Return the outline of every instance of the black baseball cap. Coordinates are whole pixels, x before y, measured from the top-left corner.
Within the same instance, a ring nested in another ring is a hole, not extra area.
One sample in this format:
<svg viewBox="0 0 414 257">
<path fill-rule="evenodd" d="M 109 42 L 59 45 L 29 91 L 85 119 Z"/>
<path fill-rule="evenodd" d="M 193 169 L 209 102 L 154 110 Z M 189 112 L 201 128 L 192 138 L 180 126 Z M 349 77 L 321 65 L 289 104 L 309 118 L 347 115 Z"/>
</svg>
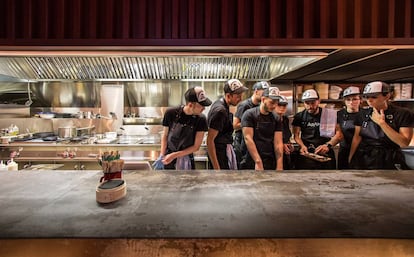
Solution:
<svg viewBox="0 0 414 257">
<path fill-rule="evenodd" d="M 231 79 L 226 82 L 224 86 L 224 91 L 225 93 L 236 94 L 240 94 L 248 90 L 248 88 L 243 85 L 238 79 Z"/>
<path fill-rule="evenodd" d="M 253 85 L 252 89 L 253 87 L 253 90 L 263 90 L 270 87 L 270 84 L 268 82 L 264 81 L 259 81 L 261 82 L 257 82 Z"/>
<path fill-rule="evenodd" d="M 278 87 L 270 87 L 265 89 L 262 96 L 265 97 L 271 98 L 273 100 L 280 100 L 280 91 Z"/>
<path fill-rule="evenodd" d="M 212 101 L 207 97 L 203 88 L 201 87 L 196 87 L 188 89 L 185 93 L 185 100 L 188 102 L 196 102 L 203 106 L 210 106 L 212 103 Z"/>
</svg>

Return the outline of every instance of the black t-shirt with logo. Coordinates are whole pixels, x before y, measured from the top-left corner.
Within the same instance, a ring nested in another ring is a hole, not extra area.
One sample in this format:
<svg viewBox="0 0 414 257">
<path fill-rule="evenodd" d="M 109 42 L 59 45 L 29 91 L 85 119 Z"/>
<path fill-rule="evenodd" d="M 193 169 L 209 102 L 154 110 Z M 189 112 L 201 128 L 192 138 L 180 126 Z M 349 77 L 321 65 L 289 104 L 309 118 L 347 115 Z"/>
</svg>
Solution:
<svg viewBox="0 0 414 257">
<path fill-rule="evenodd" d="M 306 110 L 295 114 L 292 124 L 293 126 L 301 128 L 301 138 L 303 142 L 307 147 L 312 144 L 316 147 L 320 145 L 324 144 L 330 140 L 330 138 L 322 137 L 320 135 L 320 123 L 322 111 L 322 108 L 319 107 L 319 112 L 315 115 L 311 114 Z"/>
</svg>

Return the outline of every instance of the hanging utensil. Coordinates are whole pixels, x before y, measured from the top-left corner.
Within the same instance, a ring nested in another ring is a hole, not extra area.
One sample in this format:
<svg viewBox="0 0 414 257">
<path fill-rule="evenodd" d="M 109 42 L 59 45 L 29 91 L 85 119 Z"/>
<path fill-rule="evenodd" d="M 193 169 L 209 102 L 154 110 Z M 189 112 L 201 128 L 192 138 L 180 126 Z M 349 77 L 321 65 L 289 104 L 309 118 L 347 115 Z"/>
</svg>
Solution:
<svg viewBox="0 0 414 257">
<path fill-rule="evenodd" d="M 29 107 L 30 106 L 31 106 L 33 102 L 31 98 L 30 87 L 30 81 L 29 83 L 28 81 L 27 86 L 28 99 L 25 103 L 25 106 Z"/>
</svg>

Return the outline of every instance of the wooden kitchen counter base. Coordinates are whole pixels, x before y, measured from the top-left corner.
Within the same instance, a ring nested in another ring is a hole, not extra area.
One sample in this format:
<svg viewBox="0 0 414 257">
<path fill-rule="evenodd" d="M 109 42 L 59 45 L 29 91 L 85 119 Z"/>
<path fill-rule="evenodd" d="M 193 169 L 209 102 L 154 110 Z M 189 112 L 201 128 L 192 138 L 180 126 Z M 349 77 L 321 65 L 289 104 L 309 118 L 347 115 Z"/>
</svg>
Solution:
<svg viewBox="0 0 414 257">
<path fill-rule="evenodd" d="M 414 239 L 414 180 L 413 171 L 293 171 L 287 172 L 219 171 L 132 171 L 123 173 L 128 186 L 126 197 L 116 202 L 108 204 L 97 204 L 95 197 L 95 188 L 102 175 L 102 171 L 25 171 L 0 173 L 0 201 L 2 209 L 0 213 L 0 239 L 24 238 L 28 239 L 41 238 L 129 238 L 133 239 L 188 238 L 363 238 Z"/>
<path fill-rule="evenodd" d="M 192 256 L 215 257 L 267 257 L 351 257 L 355 256 L 372 257 L 410 257 L 414 255 L 414 239 L 358 239 L 326 238 L 321 239 L 297 238 L 281 239 L 265 238 L 229 239 L 225 238 L 191 239 L 107 239 L 38 239 L 0 240 L 0 256 L 15 257 L 73 256 L 94 257 L 132 256 L 153 257 Z"/>
</svg>

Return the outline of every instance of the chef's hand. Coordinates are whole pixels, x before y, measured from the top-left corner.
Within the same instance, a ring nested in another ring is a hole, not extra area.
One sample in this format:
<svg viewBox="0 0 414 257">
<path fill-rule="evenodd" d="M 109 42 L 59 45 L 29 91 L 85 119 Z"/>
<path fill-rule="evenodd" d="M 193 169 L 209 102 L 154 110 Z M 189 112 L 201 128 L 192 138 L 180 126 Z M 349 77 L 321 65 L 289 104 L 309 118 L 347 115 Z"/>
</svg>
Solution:
<svg viewBox="0 0 414 257">
<path fill-rule="evenodd" d="M 170 154 L 165 155 L 163 159 L 162 158 L 162 163 L 165 165 L 167 165 L 173 161 L 175 159 L 176 159 L 175 155 L 174 153 L 170 153 Z"/>
<path fill-rule="evenodd" d="M 373 121 L 377 124 L 380 125 L 385 123 L 385 116 L 384 111 L 382 108 L 379 112 L 374 106 L 373 111 L 370 117 L 372 121 Z"/>
<path fill-rule="evenodd" d="M 329 148 L 327 145 L 323 144 L 324 145 L 319 145 L 315 150 L 315 154 L 324 155 L 329 152 L 330 149 Z"/>
<path fill-rule="evenodd" d="M 300 154 L 305 155 L 303 154 L 308 154 L 309 152 L 308 153 L 308 148 L 306 146 L 302 146 L 300 149 Z"/>
<path fill-rule="evenodd" d="M 285 154 L 291 154 L 293 151 L 294 150 L 292 144 L 283 144 L 284 155 Z"/>
<path fill-rule="evenodd" d="M 262 160 L 259 160 L 255 162 L 255 170 L 261 171 L 265 170 L 264 169 L 263 165 Z"/>
</svg>

